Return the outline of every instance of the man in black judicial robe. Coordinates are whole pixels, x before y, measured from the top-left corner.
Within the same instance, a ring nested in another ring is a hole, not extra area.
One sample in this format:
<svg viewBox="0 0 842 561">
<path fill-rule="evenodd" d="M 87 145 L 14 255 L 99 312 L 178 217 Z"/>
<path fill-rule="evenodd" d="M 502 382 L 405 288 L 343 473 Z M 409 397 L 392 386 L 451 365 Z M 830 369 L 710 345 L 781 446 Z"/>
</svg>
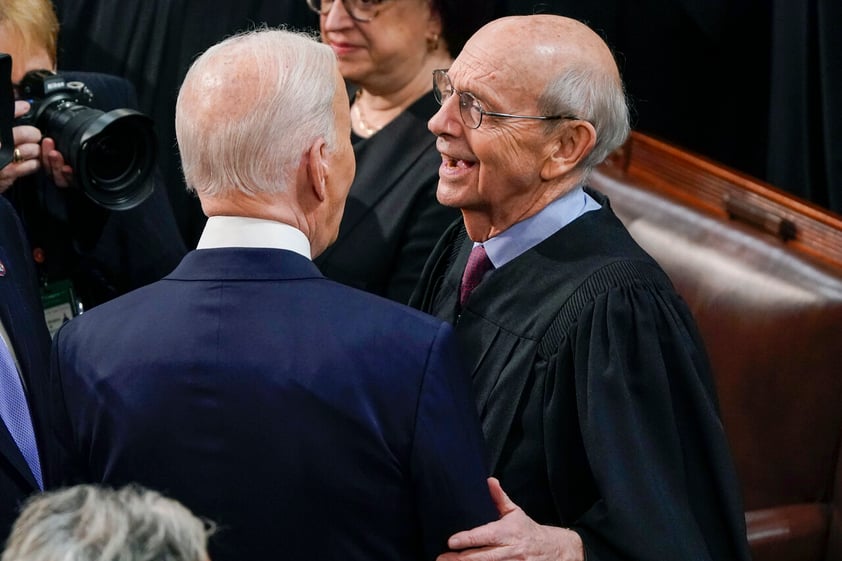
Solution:
<svg viewBox="0 0 842 561">
<path fill-rule="evenodd" d="M 446 232 L 427 264 L 411 304 L 454 323 L 471 376 L 495 477 L 488 482 L 501 514 L 500 521 L 452 536 L 449 547 L 463 552 L 444 554 L 439 560 L 535 559 L 642 560 L 748 560 L 742 505 L 705 351 L 690 313 L 660 266 L 635 243 L 602 195 L 583 186 L 589 169 L 604 159 L 628 134 L 628 115 L 621 81 L 611 53 L 599 37 L 580 22 L 554 15 L 498 19 L 477 32 L 447 72 L 435 76 L 435 92 L 443 107 L 429 122 L 444 160 L 436 196 L 443 204 L 461 208 L 464 217 Z M 486 260 L 491 269 L 477 283 L 473 263 Z"/>
</svg>

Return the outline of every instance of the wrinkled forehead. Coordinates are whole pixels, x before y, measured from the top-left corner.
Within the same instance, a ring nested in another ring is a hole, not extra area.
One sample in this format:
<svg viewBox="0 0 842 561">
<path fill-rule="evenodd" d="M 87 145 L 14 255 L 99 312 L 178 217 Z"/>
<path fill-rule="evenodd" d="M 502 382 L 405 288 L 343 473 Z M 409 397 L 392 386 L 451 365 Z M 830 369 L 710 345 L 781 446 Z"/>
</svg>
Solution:
<svg viewBox="0 0 842 561">
<path fill-rule="evenodd" d="M 547 84 L 546 72 L 542 73 L 534 61 L 530 61 L 519 51 L 506 50 L 502 45 L 493 42 L 472 40 L 465 47 L 450 67 L 448 74 L 455 89 L 463 91 L 469 91 L 481 98 L 495 97 L 501 99 L 509 99 L 515 97 L 522 97 L 536 98 L 542 94 Z"/>
</svg>

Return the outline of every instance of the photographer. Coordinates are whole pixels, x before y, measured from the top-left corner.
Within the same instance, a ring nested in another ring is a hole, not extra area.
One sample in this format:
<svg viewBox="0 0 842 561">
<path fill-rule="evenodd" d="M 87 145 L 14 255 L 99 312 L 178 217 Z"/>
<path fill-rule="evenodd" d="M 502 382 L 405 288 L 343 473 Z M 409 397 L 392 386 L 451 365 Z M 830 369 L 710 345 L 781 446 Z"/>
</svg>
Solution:
<svg viewBox="0 0 842 561">
<path fill-rule="evenodd" d="M 13 128 L 15 147 L 14 160 L 0 171 L 0 191 L 14 206 L 24 224 L 44 291 L 48 323 L 57 319 L 49 314 L 51 307 L 75 312 L 82 307 L 89 308 L 130 290 L 159 279 L 171 271 L 186 252 L 167 197 L 165 186 L 161 184 L 156 170 L 154 191 L 144 202 L 127 210 L 109 210 L 89 199 L 81 189 L 74 187 L 74 171 L 68 164 L 67 155 L 59 152 L 53 139 L 44 137 L 38 128 L 26 125 Z M 27 72 L 42 69 L 55 71 L 58 22 L 50 0 L 5 0 L 0 6 L 0 51 L 12 56 L 12 82 L 17 87 Z M 82 82 L 93 94 L 92 108 L 103 111 L 121 108 L 137 108 L 134 86 L 122 78 L 102 74 L 71 72 L 60 72 L 66 80 Z M 16 118 L 27 110 L 27 104 L 19 101 L 16 105 Z"/>
</svg>

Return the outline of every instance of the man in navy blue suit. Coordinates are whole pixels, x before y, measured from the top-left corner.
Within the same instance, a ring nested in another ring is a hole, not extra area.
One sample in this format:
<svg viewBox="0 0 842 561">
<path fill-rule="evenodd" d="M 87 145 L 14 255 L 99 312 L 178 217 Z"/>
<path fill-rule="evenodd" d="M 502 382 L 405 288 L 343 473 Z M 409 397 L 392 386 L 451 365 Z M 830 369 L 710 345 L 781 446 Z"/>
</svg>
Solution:
<svg viewBox="0 0 842 561">
<path fill-rule="evenodd" d="M 204 53 L 190 68 L 177 99 L 176 128 L 186 183 L 197 192 L 208 221 L 198 245 L 168 277 L 104 304 L 68 322 L 56 333 L 51 368 L 51 422 L 59 444 L 46 454 L 51 483 L 82 481 L 121 485 L 132 481 L 160 490 L 220 525 L 209 551 L 214 561 L 256 559 L 431 560 L 446 549 L 448 535 L 498 518 L 486 485 L 485 452 L 467 378 L 456 355 L 451 327 L 428 315 L 326 279 L 311 261 L 335 239 L 355 167 L 350 138 L 349 101 L 332 51 L 311 37 L 281 30 L 260 30 L 231 37 Z"/>
<path fill-rule="evenodd" d="M 28 248 L 21 225 L 11 205 L 0 196 L 0 347 L 1 361 L 5 360 L 10 373 L 19 376 L 20 385 L 17 389 L 24 392 L 32 427 L 37 434 L 43 426 L 34 406 L 43 400 L 42 392 L 46 387 L 50 341 L 39 299 L 35 275 Z M 0 414 L 0 542 L 4 541 L 24 499 L 41 488 L 33 467 L 28 461 L 17 442 L 19 437 L 4 414 Z M 0 387 L 0 411 L 7 412 L 11 404 L 9 387 L 5 385 L 10 380 L 5 380 Z M 26 421 L 27 408 L 19 404 L 18 412 Z M 37 457 L 29 461 L 38 461 Z"/>
</svg>

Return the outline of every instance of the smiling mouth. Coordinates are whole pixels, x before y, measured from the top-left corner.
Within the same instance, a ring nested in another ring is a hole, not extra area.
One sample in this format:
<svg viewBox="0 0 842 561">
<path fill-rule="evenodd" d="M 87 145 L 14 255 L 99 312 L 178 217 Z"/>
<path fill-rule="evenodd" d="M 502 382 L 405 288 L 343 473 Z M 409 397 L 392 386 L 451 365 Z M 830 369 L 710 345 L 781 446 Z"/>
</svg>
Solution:
<svg viewBox="0 0 842 561">
<path fill-rule="evenodd" d="M 443 155 L 442 154 L 443 164 L 446 168 L 453 169 L 468 169 L 474 166 L 476 162 L 460 159 L 453 158 Z"/>
</svg>

